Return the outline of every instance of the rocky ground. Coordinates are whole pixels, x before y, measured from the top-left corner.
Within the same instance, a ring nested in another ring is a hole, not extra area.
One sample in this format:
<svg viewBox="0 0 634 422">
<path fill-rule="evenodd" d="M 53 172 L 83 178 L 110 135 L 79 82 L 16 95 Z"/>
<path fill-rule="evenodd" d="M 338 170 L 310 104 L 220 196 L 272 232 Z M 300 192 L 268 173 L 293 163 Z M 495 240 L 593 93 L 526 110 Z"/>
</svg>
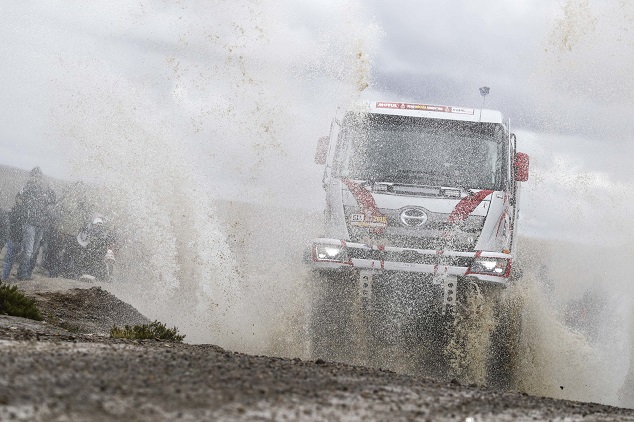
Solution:
<svg viewBox="0 0 634 422">
<path fill-rule="evenodd" d="M 241 421 L 276 420 L 349 420 L 511 421 L 534 420 L 634 421 L 634 411 L 595 404 L 564 401 L 443 382 L 385 371 L 321 361 L 307 361 L 240 354 L 211 345 L 193 345 L 154 341 L 117 340 L 107 337 L 111 326 L 149 322 L 143 315 L 95 285 L 56 279 L 53 283 L 40 278 L 19 286 L 38 303 L 47 321 L 39 322 L 0 315 L 0 420 L 80 421 L 231 420 Z"/>
</svg>

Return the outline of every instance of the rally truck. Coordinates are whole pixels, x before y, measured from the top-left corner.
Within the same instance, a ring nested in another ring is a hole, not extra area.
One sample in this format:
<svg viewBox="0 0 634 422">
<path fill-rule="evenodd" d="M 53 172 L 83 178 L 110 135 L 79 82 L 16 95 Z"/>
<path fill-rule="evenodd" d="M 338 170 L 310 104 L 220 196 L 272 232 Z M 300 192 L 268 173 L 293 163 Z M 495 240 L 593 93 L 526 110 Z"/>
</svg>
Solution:
<svg viewBox="0 0 634 422">
<path fill-rule="evenodd" d="M 501 345 L 510 331 L 508 319 L 515 316 L 503 315 L 499 308 L 500 293 L 519 271 L 516 265 L 517 229 L 521 183 L 528 179 L 528 156 L 516 150 L 516 137 L 511 132 L 510 121 L 494 110 L 399 102 L 370 101 L 359 103 L 338 113 L 331 124 L 330 135 L 319 139 L 315 162 L 325 166 L 322 183 L 326 193 L 323 232 L 312 243 L 309 255 L 314 293 L 311 311 L 311 336 L 314 355 L 339 360 L 348 360 L 350 354 L 364 353 L 369 362 L 382 356 L 377 346 L 399 346 L 426 351 L 415 359 L 427 360 L 428 366 L 446 372 L 455 359 L 447 355 L 448 348 L 472 347 L 465 344 L 470 319 L 490 318 L 477 312 L 467 302 L 470 297 L 491 298 L 494 317 L 488 355 L 502 360 L 510 354 Z M 492 365 L 504 366 L 504 362 L 488 362 L 489 373 Z M 463 339 L 456 339 L 455 331 L 462 331 Z M 360 331 L 365 340 L 359 343 Z"/>
</svg>

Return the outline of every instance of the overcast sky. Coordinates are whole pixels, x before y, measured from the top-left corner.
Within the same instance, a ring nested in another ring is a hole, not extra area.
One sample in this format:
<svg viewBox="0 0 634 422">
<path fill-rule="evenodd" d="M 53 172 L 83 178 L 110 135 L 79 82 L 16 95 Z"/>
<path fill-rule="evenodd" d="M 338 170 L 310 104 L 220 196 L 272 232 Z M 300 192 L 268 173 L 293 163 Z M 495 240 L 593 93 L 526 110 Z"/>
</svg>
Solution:
<svg viewBox="0 0 634 422">
<path fill-rule="evenodd" d="M 170 162 L 174 173 L 188 167 L 213 195 L 276 204 L 286 203 L 316 209 L 322 206 L 321 169 L 311 162 L 317 137 L 327 133 L 335 108 L 357 97 L 388 99 L 478 107 L 484 102 L 477 89 L 484 85 L 492 87 L 485 106 L 498 109 L 511 119 L 521 148 L 532 155 L 531 181 L 526 185 L 523 212 L 525 234 L 542 236 L 606 238 L 619 235 L 624 242 L 630 237 L 629 208 L 634 202 L 631 192 L 634 98 L 634 2 L 588 0 L 482 1 L 458 0 L 450 2 L 402 1 L 267 0 L 255 1 L 110 1 L 102 4 L 62 1 L 0 3 L 0 81 L 0 163 L 27 169 L 39 164 L 48 175 L 69 178 L 100 178 L 114 184 L 141 177 L 156 181 Z"/>
</svg>

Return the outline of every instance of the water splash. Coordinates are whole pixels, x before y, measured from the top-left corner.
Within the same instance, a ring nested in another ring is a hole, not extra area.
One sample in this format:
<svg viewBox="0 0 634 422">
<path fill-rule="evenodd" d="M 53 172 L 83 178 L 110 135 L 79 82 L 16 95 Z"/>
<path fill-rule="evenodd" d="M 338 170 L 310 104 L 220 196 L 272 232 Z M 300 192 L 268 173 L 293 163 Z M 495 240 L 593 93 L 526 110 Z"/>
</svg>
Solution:
<svg viewBox="0 0 634 422">
<path fill-rule="evenodd" d="M 530 394 L 573 400 L 596 402 L 618 405 L 617 392 L 623 377 L 623 360 L 618 361 L 618 356 L 623 354 L 623 346 L 611 343 L 606 350 L 605 345 L 592 343 L 587 336 L 562 322 L 561 318 L 549 304 L 545 296 L 534 279 L 527 278 L 517 293 L 521 295 L 525 304 L 522 322 L 522 334 L 517 362 L 517 372 L 515 376 L 518 388 Z M 610 328 L 614 331 L 611 340 L 622 340 L 617 337 L 618 324 Z"/>
<path fill-rule="evenodd" d="M 498 322 L 494 316 L 497 297 L 488 297 L 477 292 L 471 292 L 466 297 L 464 308 L 457 312 L 453 327 L 453 333 L 444 351 L 449 361 L 449 367 L 451 375 L 465 383 L 482 385 L 486 385 L 491 342 L 491 337 Z M 468 290 L 473 286 L 467 286 Z"/>
<path fill-rule="evenodd" d="M 299 251 L 298 233 L 306 243 L 314 234 L 293 208 L 321 193 L 315 170 L 306 171 L 305 152 L 328 127 L 335 106 L 353 99 L 370 83 L 369 62 L 377 28 L 363 19 L 359 1 L 335 2 L 319 11 L 318 42 L 305 42 L 292 25 L 298 6 L 270 1 L 240 2 L 217 1 L 212 4 L 176 5 L 144 3 L 132 8 L 118 7 L 119 26 L 131 25 L 122 38 L 137 38 L 144 66 L 131 65 L 125 74 L 95 51 L 60 57 L 58 64 L 63 76 L 53 81 L 52 139 L 57 141 L 66 154 L 70 178 L 86 180 L 98 187 L 98 203 L 117 225 L 124 242 L 118 257 L 117 281 L 110 288 L 146 315 L 178 326 L 190 342 L 210 342 L 236 350 L 264 353 L 270 342 L 280 344 L 277 333 L 295 311 L 280 312 L 280 307 L 301 308 L 301 262 L 295 256 L 280 266 L 282 255 Z M 218 213 L 218 197 L 245 204 L 242 210 L 223 215 Z M 181 18 L 165 26 L 165 19 L 175 13 Z M 291 205 L 288 200 L 290 190 L 299 195 Z M 273 224 L 272 215 L 279 215 L 282 220 Z M 160 40 L 153 30 L 160 25 Z M 246 221 L 235 218 L 242 211 Z M 287 351 L 302 348 L 286 345 Z"/>
<path fill-rule="evenodd" d="M 50 117 L 72 168 L 71 175 L 100 185 L 105 210 L 121 224 L 126 242 L 119 260 L 119 282 L 111 286 L 148 316 L 178 325 L 192 342 L 211 342 L 238 350 L 302 355 L 302 345 L 285 334 L 303 324 L 303 287 L 296 253 L 300 235 L 311 231 L 311 215 L 296 212 L 296 222 L 272 217 L 285 215 L 278 209 L 261 206 L 288 202 L 289 191 L 297 195 L 300 203 L 316 197 L 320 176 L 303 157 L 326 130 L 336 104 L 345 104 L 373 84 L 369 66 L 379 29 L 365 21 L 358 1 L 334 2 L 312 6 L 320 9 L 309 35 L 296 32 L 288 23 L 298 18 L 291 4 L 263 0 L 252 2 L 219 1 L 191 6 L 142 2 L 129 9 L 127 3 L 119 2 L 120 26 L 130 25 L 123 40 L 135 39 L 131 57 L 143 56 L 143 64 L 125 76 L 92 51 L 58 58 L 64 76 L 54 82 L 55 107 Z M 557 107 L 559 99 L 581 94 L 592 105 L 583 115 L 589 130 L 615 137 L 632 132 L 628 111 L 632 96 L 632 44 L 627 31 L 632 22 L 632 2 L 618 1 L 604 10 L 597 10 L 595 1 L 569 0 L 548 42 L 541 83 L 556 99 L 544 99 L 545 129 L 565 130 L 570 119 L 582 119 Z M 614 371 L 622 369 L 627 341 L 619 340 L 613 350 L 602 350 L 562 323 L 560 307 L 587 283 L 577 264 L 589 256 L 561 259 L 556 274 L 561 288 L 549 298 L 528 283 L 522 293 L 527 301 L 518 383 L 525 390 L 539 395 L 613 402 L 620 377 Z M 219 216 L 213 198 L 215 194 L 252 203 L 257 212 Z M 604 286 L 627 279 L 626 263 L 616 264 L 620 272 L 606 276 Z M 468 359 L 481 365 L 469 377 L 481 381 L 482 347 Z M 176 22 L 164 22 L 175 10 L 183 17 Z M 592 380 L 591 375 L 598 372 L 612 375 Z M 631 191 L 627 185 L 617 185 L 617 191 Z M 577 178 L 569 183 L 582 186 L 586 182 Z M 161 40 L 151 35 L 160 26 Z M 607 50 L 614 52 L 610 57 L 598 53 Z"/>
<path fill-rule="evenodd" d="M 59 99 L 60 106 L 51 116 L 60 129 L 60 133 L 71 153 L 68 157 L 77 178 L 93 182 L 97 187 L 97 206 L 117 227 L 121 240 L 116 288 L 125 291 L 125 296 L 145 314 L 175 323 L 189 336 L 188 340 L 196 342 L 208 337 L 211 332 L 218 333 L 230 330 L 232 316 L 241 295 L 241 288 L 234 257 L 228 246 L 209 196 L 204 192 L 200 177 L 191 170 L 188 158 L 180 146 L 179 137 L 165 129 L 165 123 L 152 115 L 152 105 L 136 87 L 123 80 L 107 75 L 97 75 L 87 71 L 82 75 L 85 85 L 76 90 L 65 90 L 66 100 Z"/>
</svg>

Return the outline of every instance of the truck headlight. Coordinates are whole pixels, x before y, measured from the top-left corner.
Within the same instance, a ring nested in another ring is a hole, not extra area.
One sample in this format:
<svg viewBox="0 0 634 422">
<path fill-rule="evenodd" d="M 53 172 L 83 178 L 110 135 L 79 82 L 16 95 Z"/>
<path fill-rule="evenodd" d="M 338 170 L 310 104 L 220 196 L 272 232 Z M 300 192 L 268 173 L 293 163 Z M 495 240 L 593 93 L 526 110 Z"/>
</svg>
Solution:
<svg viewBox="0 0 634 422">
<path fill-rule="evenodd" d="M 326 261 L 347 262 L 349 261 L 347 252 L 345 248 L 341 246 L 329 244 L 314 244 L 314 255 L 317 261 Z"/>
<path fill-rule="evenodd" d="M 469 270 L 469 273 L 473 273 L 489 275 L 501 276 L 506 276 L 509 268 L 510 263 L 509 259 L 505 258 L 483 257 L 475 258 Z"/>
</svg>

